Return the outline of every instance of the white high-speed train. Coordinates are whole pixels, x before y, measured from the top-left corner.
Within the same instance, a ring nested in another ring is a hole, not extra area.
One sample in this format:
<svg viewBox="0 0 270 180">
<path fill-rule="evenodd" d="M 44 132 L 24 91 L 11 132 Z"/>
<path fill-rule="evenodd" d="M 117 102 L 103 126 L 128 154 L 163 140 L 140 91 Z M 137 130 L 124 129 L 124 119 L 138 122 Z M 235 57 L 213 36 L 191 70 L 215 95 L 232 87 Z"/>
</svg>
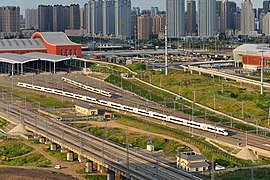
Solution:
<svg viewBox="0 0 270 180">
<path fill-rule="evenodd" d="M 102 96 L 112 97 L 111 93 L 107 91 L 106 91 L 96 88 L 86 85 L 76 81 L 63 77 L 62 76 L 62 81 L 63 81 L 70 84 L 86 90 L 94 93 L 104 95 Z"/>
<path fill-rule="evenodd" d="M 222 135 L 227 136 L 229 135 L 226 129 L 218 127 L 203 123 L 201 123 L 194 121 L 190 121 L 185 119 L 158 113 L 157 112 L 149 111 L 133 107 L 120 104 L 109 101 L 93 98 L 86 96 L 69 92 L 63 91 L 56 89 L 47 88 L 24 83 L 17 82 L 17 86 L 32 89 L 49 93 L 55 94 L 72 98 L 92 103 L 98 104 L 104 106 L 111 107 L 111 108 L 129 112 L 149 117 L 161 120 L 167 122 L 169 122 L 199 129 L 210 132 Z"/>
</svg>

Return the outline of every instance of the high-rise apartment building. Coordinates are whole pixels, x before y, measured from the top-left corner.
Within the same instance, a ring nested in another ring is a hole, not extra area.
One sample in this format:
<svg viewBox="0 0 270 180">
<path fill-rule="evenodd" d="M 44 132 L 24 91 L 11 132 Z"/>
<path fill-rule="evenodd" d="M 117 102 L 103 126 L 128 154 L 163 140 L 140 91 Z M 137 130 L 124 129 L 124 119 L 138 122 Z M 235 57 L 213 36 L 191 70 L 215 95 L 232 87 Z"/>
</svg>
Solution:
<svg viewBox="0 0 270 180">
<path fill-rule="evenodd" d="M 137 16 L 140 16 L 141 14 L 140 7 L 133 7 L 133 10 L 131 11 L 135 11 Z"/>
<path fill-rule="evenodd" d="M 85 29 L 85 9 L 84 8 L 80 8 L 80 29 Z"/>
<path fill-rule="evenodd" d="M 133 10 L 131 13 L 131 36 L 135 39 L 137 39 L 137 35 L 138 35 L 137 31 L 138 23 L 138 17 L 137 12 Z"/>
<path fill-rule="evenodd" d="M 270 1 L 268 0 L 264 1 L 263 2 L 263 11 L 266 13 L 270 11 Z"/>
<path fill-rule="evenodd" d="M 202 37 L 212 37 L 216 35 L 217 34 L 216 30 L 216 9 L 217 11 L 216 4 L 216 0 L 199 0 L 198 3 L 198 14 L 199 12 L 198 19 L 198 35 Z"/>
<path fill-rule="evenodd" d="M 79 4 L 71 4 L 70 7 L 70 16 L 69 20 L 70 28 L 68 29 L 75 29 L 73 30 L 80 29 L 80 22 L 81 24 L 80 20 L 81 16 L 80 18 L 81 15 L 80 8 Z"/>
<path fill-rule="evenodd" d="M 221 0 L 223 1 L 217 1 L 217 31 L 220 33 L 226 33 L 229 31 L 234 31 L 235 29 L 235 17 L 237 9 L 236 7 L 237 7 L 235 2 L 226 0 Z"/>
<path fill-rule="evenodd" d="M 52 6 L 40 5 L 38 7 L 38 21 L 39 31 L 42 32 L 52 32 L 53 30 L 53 8 Z"/>
<path fill-rule="evenodd" d="M 64 18 L 66 18 L 62 15 L 64 15 L 64 7 L 61 5 L 54 5 L 53 8 L 53 31 L 56 32 L 64 31 L 65 27 L 64 29 Z"/>
<path fill-rule="evenodd" d="M 14 32 L 19 32 L 20 28 L 20 7 L 10 6 L 2 6 L 4 7 L 0 7 L 0 32 L 9 32 L 7 33 Z"/>
<path fill-rule="evenodd" d="M 153 17 L 157 15 L 159 11 L 159 8 L 157 7 L 151 7 L 151 11 L 150 15 Z"/>
<path fill-rule="evenodd" d="M 115 18 L 115 5 L 114 1 L 103 1 L 103 7 L 102 14 L 103 12 L 102 16 L 103 20 L 102 19 L 103 25 L 103 34 L 107 35 L 114 34 L 115 32 L 115 22 L 114 24 Z"/>
<path fill-rule="evenodd" d="M 138 17 L 138 39 L 141 40 L 148 40 L 153 33 L 152 32 L 153 22 L 153 18 L 147 14 L 145 14 Z"/>
<path fill-rule="evenodd" d="M 168 36 L 170 38 L 178 38 L 185 35 L 185 0 L 166 0 L 166 10 L 167 16 Z"/>
<path fill-rule="evenodd" d="M 195 35 L 197 34 L 197 30 L 196 28 L 197 24 L 196 19 L 196 4 L 195 0 L 188 0 L 187 2 L 187 6 L 186 23 L 186 35 L 192 36 L 190 35 Z"/>
<path fill-rule="evenodd" d="M 86 14 L 87 12 L 86 19 L 86 28 L 88 33 L 93 34 L 103 34 L 103 26 L 102 28 L 103 22 L 103 16 L 102 18 L 103 12 L 103 4 L 102 0 L 92 0 L 88 2 L 87 5 Z"/>
<path fill-rule="evenodd" d="M 38 29 L 38 9 L 34 9 L 34 8 L 32 9 L 26 9 L 25 12 L 25 29 Z"/>
<path fill-rule="evenodd" d="M 69 6 L 58 5 L 50 6 L 40 5 L 38 8 L 38 18 L 39 30 L 42 32 L 48 32 L 52 31 L 57 32 L 61 31 L 64 32 L 65 30 L 74 29 L 80 29 L 80 6 L 77 4 L 73 4 Z"/>
<path fill-rule="evenodd" d="M 125 38 L 130 38 L 131 36 L 131 0 L 115 0 L 115 32 L 116 36 L 121 36 Z"/>
<path fill-rule="evenodd" d="M 161 13 L 157 14 L 157 15 L 153 17 L 153 24 L 152 31 L 154 35 L 156 35 L 163 34 L 165 31 L 166 19 L 166 15 L 164 13 Z"/>
<path fill-rule="evenodd" d="M 243 0 L 242 4 L 241 5 L 241 34 L 244 35 L 252 35 L 254 33 L 255 29 L 255 16 L 253 8 L 253 6 L 250 0 Z"/>
<path fill-rule="evenodd" d="M 270 35 L 270 12 L 266 13 L 262 18 L 262 33 L 264 33 L 266 35 Z"/>
</svg>

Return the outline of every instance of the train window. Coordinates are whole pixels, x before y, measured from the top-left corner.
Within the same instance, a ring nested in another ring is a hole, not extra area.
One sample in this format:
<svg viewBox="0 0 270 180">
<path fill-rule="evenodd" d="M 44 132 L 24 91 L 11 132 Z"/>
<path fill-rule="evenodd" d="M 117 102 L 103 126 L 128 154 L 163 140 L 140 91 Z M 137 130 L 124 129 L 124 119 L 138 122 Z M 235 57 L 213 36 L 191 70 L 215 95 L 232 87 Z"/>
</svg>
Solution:
<svg viewBox="0 0 270 180">
<path fill-rule="evenodd" d="M 111 106 L 118 107 L 122 107 L 120 106 L 115 104 L 111 104 Z"/>
<path fill-rule="evenodd" d="M 161 118 L 166 118 L 164 116 L 153 114 L 153 116 Z"/>
<path fill-rule="evenodd" d="M 137 112 L 148 115 L 150 114 L 148 112 L 140 111 L 140 110 Z"/>
<path fill-rule="evenodd" d="M 210 127 L 207 127 L 207 129 L 215 131 L 215 129 Z"/>
<path fill-rule="evenodd" d="M 109 104 L 106 102 L 100 101 L 100 103 L 105 104 Z"/>
<path fill-rule="evenodd" d="M 124 107 L 125 110 L 129 110 L 133 111 L 133 109 L 128 107 Z"/>
</svg>

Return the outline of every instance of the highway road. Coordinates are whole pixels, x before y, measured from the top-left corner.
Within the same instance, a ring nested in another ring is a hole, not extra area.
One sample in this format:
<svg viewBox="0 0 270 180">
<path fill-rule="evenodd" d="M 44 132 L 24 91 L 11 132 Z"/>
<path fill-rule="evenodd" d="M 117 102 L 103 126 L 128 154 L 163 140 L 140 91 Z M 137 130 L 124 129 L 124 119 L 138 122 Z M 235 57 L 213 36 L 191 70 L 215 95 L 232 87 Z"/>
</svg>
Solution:
<svg viewBox="0 0 270 180">
<path fill-rule="evenodd" d="M 101 162 L 111 170 L 119 170 L 123 173 L 127 173 L 131 179 L 153 179 L 172 180 L 176 180 L 201 179 L 191 175 L 187 173 L 174 168 L 162 162 L 157 162 L 156 160 L 139 153 L 130 149 L 124 148 L 116 145 L 103 139 L 101 139 L 86 133 L 57 121 L 51 121 L 39 115 L 33 111 L 26 110 L 15 105 L 9 105 L 8 107 L 7 102 L 1 101 L 0 106 L 0 111 L 7 113 L 14 118 L 21 117 L 21 122 L 29 128 L 43 135 L 56 141 L 64 144 L 68 147 L 76 150 L 83 155 L 93 157 Z M 7 107 L 10 111 L 6 112 Z"/>
</svg>

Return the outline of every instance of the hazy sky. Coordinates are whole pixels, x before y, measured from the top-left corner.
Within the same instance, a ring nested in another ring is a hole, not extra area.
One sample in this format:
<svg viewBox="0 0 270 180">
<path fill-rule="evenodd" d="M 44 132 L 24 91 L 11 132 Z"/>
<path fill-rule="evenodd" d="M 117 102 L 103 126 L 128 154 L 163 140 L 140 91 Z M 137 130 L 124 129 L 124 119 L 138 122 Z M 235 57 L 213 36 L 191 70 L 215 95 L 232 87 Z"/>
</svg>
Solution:
<svg viewBox="0 0 270 180">
<path fill-rule="evenodd" d="M 0 0 L 1 2 L 0 6 L 1 5 L 11 5 L 20 6 L 21 8 L 21 13 L 24 14 L 24 10 L 29 7 L 34 8 L 38 6 L 40 4 L 52 4 L 50 5 L 57 4 L 61 4 L 68 5 L 72 3 L 78 3 L 82 5 L 86 2 L 88 1 L 86 0 L 82 0 L 78 1 L 74 0 Z M 143 9 L 147 9 L 152 6 L 159 6 L 161 10 L 165 10 L 165 0 L 132 0 L 132 6 L 140 6 L 142 10 Z M 262 7 L 262 4 L 263 0 L 252 0 L 254 7 Z M 238 3 L 239 6 L 242 0 L 236 0 L 234 1 Z"/>
</svg>

